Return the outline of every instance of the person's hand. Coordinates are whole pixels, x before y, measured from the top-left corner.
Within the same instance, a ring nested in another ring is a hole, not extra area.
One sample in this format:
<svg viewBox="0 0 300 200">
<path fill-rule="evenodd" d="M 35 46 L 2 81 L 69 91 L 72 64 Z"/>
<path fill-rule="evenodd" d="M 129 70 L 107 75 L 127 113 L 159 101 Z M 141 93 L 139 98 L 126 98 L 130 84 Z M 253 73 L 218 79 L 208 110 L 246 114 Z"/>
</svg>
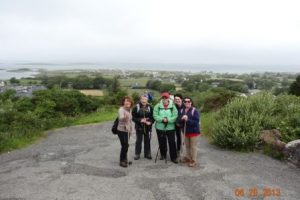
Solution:
<svg viewBox="0 0 300 200">
<path fill-rule="evenodd" d="M 130 116 L 130 114 L 128 113 L 124 113 L 124 116 L 127 120 Z"/>
<path fill-rule="evenodd" d="M 167 123 L 168 121 L 167 117 L 166 119 L 165 117 L 163 120 L 164 123 Z"/>
<path fill-rule="evenodd" d="M 181 118 L 183 121 L 187 121 L 188 120 L 188 116 L 186 115 L 185 115 Z"/>
<path fill-rule="evenodd" d="M 141 122 L 142 123 L 146 123 L 146 119 L 145 118 L 141 119 L 140 123 Z"/>
<path fill-rule="evenodd" d="M 148 125 L 151 125 L 151 122 L 146 121 L 147 126 Z"/>
</svg>

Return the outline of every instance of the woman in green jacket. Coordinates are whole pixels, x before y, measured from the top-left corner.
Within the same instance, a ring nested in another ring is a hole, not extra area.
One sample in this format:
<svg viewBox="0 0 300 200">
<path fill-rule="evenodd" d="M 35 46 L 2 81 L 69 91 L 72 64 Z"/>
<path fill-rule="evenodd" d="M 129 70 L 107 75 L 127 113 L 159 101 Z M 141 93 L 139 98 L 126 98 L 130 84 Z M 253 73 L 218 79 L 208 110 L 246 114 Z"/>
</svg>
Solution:
<svg viewBox="0 0 300 200">
<path fill-rule="evenodd" d="M 167 150 L 167 142 L 168 140 L 170 158 L 173 163 L 178 163 L 177 158 L 176 148 L 175 137 L 175 123 L 178 113 L 178 112 L 175 105 L 172 100 L 169 99 L 169 95 L 170 96 L 168 92 L 163 92 L 161 95 L 162 98 L 160 102 L 154 107 L 153 116 L 156 122 L 155 125 L 156 130 L 157 134 L 160 151 L 161 157 L 160 159 L 162 160 L 166 158 Z"/>
</svg>

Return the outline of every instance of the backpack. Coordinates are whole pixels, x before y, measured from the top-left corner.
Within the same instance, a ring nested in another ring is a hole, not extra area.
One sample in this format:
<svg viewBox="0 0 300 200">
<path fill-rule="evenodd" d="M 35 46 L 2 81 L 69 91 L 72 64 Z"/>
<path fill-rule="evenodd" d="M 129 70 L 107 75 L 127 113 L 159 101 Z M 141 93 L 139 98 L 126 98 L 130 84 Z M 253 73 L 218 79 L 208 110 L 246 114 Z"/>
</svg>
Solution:
<svg viewBox="0 0 300 200">
<path fill-rule="evenodd" d="M 118 126 L 119 121 L 118 116 L 115 120 L 111 129 L 112 132 L 115 136 L 118 132 L 117 128 Z"/>
<path fill-rule="evenodd" d="M 192 112 L 191 110 L 192 116 L 194 116 L 195 108 L 196 107 L 192 107 Z M 183 107 L 180 111 L 181 114 L 183 114 L 183 112 L 184 108 Z"/>
<path fill-rule="evenodd" d="M 140 104 L 138 102 L 137 107 L 137 114 L 139 112 L 140 108 Z M 150 106 L 148 105 L 147 104 L 147 108 L 150 114 L 151 111 Z"/>
</svg>

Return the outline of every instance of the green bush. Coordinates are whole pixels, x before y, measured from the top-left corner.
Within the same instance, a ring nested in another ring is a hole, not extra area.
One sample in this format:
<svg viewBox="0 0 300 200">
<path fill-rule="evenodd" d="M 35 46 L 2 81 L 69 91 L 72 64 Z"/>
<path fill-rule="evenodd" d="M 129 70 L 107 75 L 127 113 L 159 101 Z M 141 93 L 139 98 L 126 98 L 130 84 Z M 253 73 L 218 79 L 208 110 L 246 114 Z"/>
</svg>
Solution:
<svg viewBox="0 0 300 200">
<path fill-rule="evenodd" d="M 275 128 L 279 130 L 282 136 L 281 139 L 285 142 L 289 142 L 300 138 L 300 97 L 289 95 L 283 95 L 276 97 L 268 93 L 260 93 L 260 94 L 246 98 L 236 98 L 225 106 L 218 114 L 215 120 L 215 124 L 211 135 L 213 142 L 222 147 L 236 149 L 253 150 L 259 143 L 259 137 L 262 130 L 274 129 Z"/>
<path fill-rule="evenodd" d="M 289 93 L 297 96 L 300 96 L 300 76 L 299 74 L 296 78 L 296 81 L 295 81 L 291 84 L 289 89 Z"/>
<path fill-rule="evenodd" d="M 55 103 L 54 111 L 56 112 L 60 112 L 65 115 L 68 116 L 74 116 L 83 112 L 91 112 L 97 110 L 98 107 L 101 106 L 99 100 L 85 95 L 76 90 L 66 90 L 53 89 L 49 90 L 43 90 L 35 92 L 32 100 L 35 104 L 39 104 L 43 102 L 51 100 Z"/>
<path fill-rule="evenodd" d="M 120 106 L 121 104 L 121 102 L 124 96 L 127 96 L 127 92 L 122 90 L 121 91 L 114 93 L 111 92 L 104 96 L 103 101 L 105 105 L 116 105 Z"/>
<path fill-rule="evenodd" d="M 276 102 L 276 108 L 275 110 L 277 114 L 276 117 L 276 121 L 279 123 L 277 124 L 277 128 L 281 133 L 282 137 L 281 139 L 285 142 L 287 142 L 298 139 L 300 138 L 300 97 L 298 97 L 291 95 L 281 95 L 277 97 Z"/>
<path fill-rule="evenodd" d="M 140 98 L 141 95 L 139 93 L 135 92 L 131 94 L 131 96 L 135 104 L 139 102 Z"/>
<path fill-rule="evenodd" d="M 227 148 L 243 150 L 253 150 L 259 142 L 259 138 L 260 134 L 263 129 L 269 129 L 275 127 L 275 121 L 273 117 L 275 109 L 275 100 L 273 96 L 267 93 L 261 93 L 261 94 L 247 98 L 235 98 L 222 109 L 216 119 L 216 123 L 213 130 L 212 135 L 213 142 L 222 147 Z"/>
<path fill-rule="evenodd" d="M 50 90 L 43 90 L 35 92 L 32 98 L 22 97 L 16 97 L 14 91 L 8 91 L 0 94 L 0 152 L 3 151 L 15 148 L 20 147 L 41 136 L 43 131 L 49 129 L 68 125 L 75 118 L 81 115 L 95 111 L 101 106 L 101 100 L 88 96 L 83 95 L 79 91 L 71 90 L 64 90 L 52 89 Z"/>
<path fill-rule="evenodd" d="M 201 111 L 203 112 L 207 112 L 216 111 L 220 109 L 226 105 L 230 100 L 236 96 L 237 95 L 233 92 L 224 88 L 214 88 L 204 92 L 200 93 L 195 95 L 195 97 L 194 101 L 196 106 L 201 107 Z"/>
</svg>

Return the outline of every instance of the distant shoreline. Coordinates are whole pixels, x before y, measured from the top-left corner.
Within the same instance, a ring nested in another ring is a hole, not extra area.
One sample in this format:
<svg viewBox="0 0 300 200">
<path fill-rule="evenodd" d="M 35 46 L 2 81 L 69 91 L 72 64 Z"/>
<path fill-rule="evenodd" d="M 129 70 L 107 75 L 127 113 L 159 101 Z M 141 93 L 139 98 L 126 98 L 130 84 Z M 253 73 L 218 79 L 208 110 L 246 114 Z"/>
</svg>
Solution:
<svg viewBox="0 0 300 200">
<path fill-rule="evenodd" d="M 8 72 L 14 72 L 19 73 L 26 72 L 30 72 L 33 70 L 29 68 L 19 68 L 20 69 L 5 70 Z"/>
<path fill-rule="evenodd" d="M 101 71 L 110 70 L 114 71 L 118 70 L 123 71 L 142 71 L 173 72 L 198 73 L 219 73 L 240 74 L 263 73 L 267 72 L 282 73 L 289 73 L 291 74 L 300 73 L 300 66 L 274 66 L 242 65 L 238 65 L 198 64 L 182 64 L 150 63 L 88 63 L 67 63 L 63 64 L 53 63 L 30 63 L 8 64 L 2 64 L 2 68 L 4 65 L 6 69 L 0 68 L 3 70 L 7 70 L 7 72 L 32 72 L 55 71 Z"/>
</svg>

